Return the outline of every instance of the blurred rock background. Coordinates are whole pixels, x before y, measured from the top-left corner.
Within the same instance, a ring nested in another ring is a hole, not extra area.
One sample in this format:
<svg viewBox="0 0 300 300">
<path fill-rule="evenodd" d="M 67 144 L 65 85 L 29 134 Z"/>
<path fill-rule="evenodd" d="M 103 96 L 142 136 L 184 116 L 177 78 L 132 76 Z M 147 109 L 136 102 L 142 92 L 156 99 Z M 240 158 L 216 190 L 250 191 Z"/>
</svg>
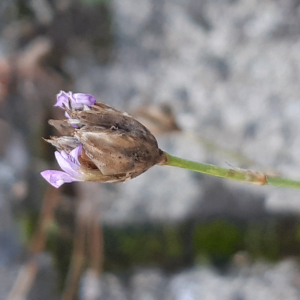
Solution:
<svg viewBox="0 0 300 300">
<path fill-rule="evenodd" d="M 140 119 L 157 137 L 161 149 L 181 157 L 220 165 L 254 169 L 296 179 L 300 179 L 300 117 L 300 0 L 11 0 L 2 0 L 0 6 L 0 299 L 73 299 L 96 300 L 165 299 L 169 300 L 218 299 L 231 300 L 300 299 L 300 275 L 298 262 L 300 251 L 300 191 L 248 185 L 210 177 L 171 167 L 154 167 L 139 177 L 125 184 L 76 183 L 54 190 L 38 175 L 41 170 L 57 167 L 54 161 L 53 149 L 40 138 L 56 134 L 47 124 L 48 118 L 62 118 L 62 112 L 53 106 L 56 94 L 61 90 L 91 93 L 100 101 L 124 110 Z"/>
</svg>

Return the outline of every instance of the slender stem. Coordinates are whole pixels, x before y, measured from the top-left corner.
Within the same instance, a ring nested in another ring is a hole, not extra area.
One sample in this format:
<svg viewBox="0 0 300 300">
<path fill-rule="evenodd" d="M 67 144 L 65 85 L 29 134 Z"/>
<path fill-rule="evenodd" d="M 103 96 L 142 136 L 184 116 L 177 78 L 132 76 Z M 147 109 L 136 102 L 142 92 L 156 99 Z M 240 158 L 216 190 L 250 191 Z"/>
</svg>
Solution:
<svg viewBox="0 0 300 300">
<path fill-rule="evenodd" d="M 291 188 L 300 188 L 300 182 L 298 181 L 293 180 L 279 177 L 267 176 L 267 184 L 274 186 L 280 187 Z"/>
<path fill-rule="evenodd" d="M 219 177 L 250 183 L 258 185 L 270 185 L 279 187 L 292 188 L 300 188 L 300 182 L 289 179 L 282 178 L 278 177 L 270 176 L 261 172 L 254 171 L 250 170 L 236 169 L 230 169 L 224 168 L 209 164 L 202 163 L 191 161 L 176 157 L 166 153 L 167 160 L 166 165 L 174 166 L 206 174 Z"/>
</svg>

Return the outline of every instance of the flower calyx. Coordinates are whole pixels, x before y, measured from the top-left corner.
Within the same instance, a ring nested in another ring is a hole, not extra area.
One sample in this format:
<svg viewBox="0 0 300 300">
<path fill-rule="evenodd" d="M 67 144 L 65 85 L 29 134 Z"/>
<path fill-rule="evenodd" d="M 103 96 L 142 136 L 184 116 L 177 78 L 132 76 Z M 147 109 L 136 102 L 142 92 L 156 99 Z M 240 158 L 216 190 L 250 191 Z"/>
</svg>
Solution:
<svg viewBox="0 0 300 300">
<path fill-rule="evenodd" d="M 59 164 L 64 171 L 71 176 L 67 177 L 61 178 L 64 182 L 71 182 L 71 178 L 75 181 L 121 182 L 134 178 L 141 174 L 157 163 L 161 165 L 166 164 L 166 156 L 164 152 L 158 148 L 157 142 L 155 138 L 147 128 L 128 114 L 115 109 L 103 103 L 97 103 L 94 96 L 87 94 L 73 94 L 70 92 L 60 92 L 57 96 L 57 102 L 55 105 L 64 109 L 67 119 L 61 120 L 50 120 L 49 123 L 63 135 L 46 140 L 57 148 L 56 157 Z M 52 184 L 55 180 L 60 182 L 58 177 L 58 173 L 49 173 L 51 171 L 43 171 L 48 173 L 42 173 L 45 179 L 57 188 L 58 183 Z M 77 168 L 72 164 L 71 169 L 66 167 L 60 163 L 59 155 L 68 160 L 74 160 Z M 77 175 L 73 172 L 75 167 Z"/>
</svg>

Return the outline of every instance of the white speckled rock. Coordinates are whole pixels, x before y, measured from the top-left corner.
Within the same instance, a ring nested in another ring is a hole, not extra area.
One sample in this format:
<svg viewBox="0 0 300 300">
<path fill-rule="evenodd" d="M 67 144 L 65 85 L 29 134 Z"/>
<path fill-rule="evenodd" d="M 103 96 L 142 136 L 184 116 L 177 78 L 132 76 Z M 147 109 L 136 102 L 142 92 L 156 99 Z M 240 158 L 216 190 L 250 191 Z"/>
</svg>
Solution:
<svg viewBox="0 0 300 300">
<path fill-rule="evenodd" d="M 136 299 L 155 300 L 165 299 L 168 300 L 235 300 L 239 299 L 248 300 L 263 300 L 267 299 L 282 300 L 297 300 L 299 293 L 299 282 L 300 274 L 295 260 L 285 260 L 274 265 L 258 262 L 251 266 L 245 266 L 238 269 L 232 269 L 230 273 L 225 276 L 208 267 L 195 267 L 194 269 L 184 270 L 174 275 L 164 275 L 161 271 L 154 269 L 142 269 L 134 272 L 124 280 L 111 274 L 104 273 L 101 280 L 102 289 L 105 291 L 99 299 L 114 300 Z M 125 281 L 130 283 L 126 288 Z"/>
</svg>

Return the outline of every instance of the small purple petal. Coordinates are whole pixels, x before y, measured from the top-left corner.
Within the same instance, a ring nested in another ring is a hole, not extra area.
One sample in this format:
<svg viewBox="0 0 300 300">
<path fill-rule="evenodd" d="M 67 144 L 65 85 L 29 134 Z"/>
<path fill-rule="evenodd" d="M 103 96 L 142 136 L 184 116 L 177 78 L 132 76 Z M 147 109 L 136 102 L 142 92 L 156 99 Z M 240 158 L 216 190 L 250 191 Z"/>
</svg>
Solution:
<svg viewBox="0 0 300 300">
<path fill-rule="evenodd" d="M 90 94 L 78 93 L 73 94 L 72 92 L 68 92 L 60 91 L 60 92 L 57 96 L 57 101 L 55 105 L 53 106 L 57 106 L 62 108 L 66 107 L 69 109 L 81 109 L 85 106 L 83 105 L 91 106 L 95 104 L 96 100 L 94 96 Z M 69 113 L 65 112 L 65 116 L 70 119 Z M 76 126 L 71 125 L 74 127 Z"/>
<path fill-rule="evenodd" d="M 47 170 L 42 172 L 41 173 L 41 174 L 50 184 L 56 188 L 60 187 L 61 185 L 65 183 L 69 183 L 75 181 L 80 181 L 76 179 L 75 179 L 70 175 L 66 173 L 61 171 L 51 170 Z"/>
<path fill-rule="evenodd" d="M 68 155 L 65 151 L 61 151 L 61 152 L 56 151 L 55 154 L 55 156 L 59 165 L 65 172 L 69 174 L 73 177 L 75 178 L 79 178 L 81 177 L 81 173 L 78 170 L 80 167 L 79 163 L 78 165 L 77 163 L 72 156 Z"/>
<path fill-rule="evenodd" d="M 78 157 L 81 156 L 82 149 L 82 145 L 80 144 L 79 146 L 75 148 L 70 152 L 69 156 L 71 156 L 76 164 L 79 166 L 80 166 L 80 161 L 79 163 Z"/>
<path fill-rule="evenodd" d="M 80 145 L 74 149 L 68 154 L 64 151 L 59 152 L 57 151 L 55 152 L 55 156 L 59 165 L 65 172 L 53 170 L 48 170 L 41 172 L 41 175 L 52 185 L 57 188 L 63 184 L 63 183 L 77 181 L 84 181 L 83 175 L 79 171 L 80 167 L 80 163 L 78 158 L 81 154 L 82 149 L 82 145 Z"/>
<path fill-rule="evenodd" d="M 58 93 L 57 96 L 57 101 L 55 105 L 53 106 L 57 106 L 63 108 L 64 108 L 64 105 L 69 108 L 70 108 L 69 105 L 69 100 L 72 96 L 72 93 L 70 92 L 67 93 L 63 91 L 60 91 L 59 95 Z"/>
<path fill-rule="evenodd" d="M 96 100 L 96 99 L 93 95 L 89 94 L 80 93 L 77 93 L 73 94 L 72 100 L 74 99 L 74 102 L 72 101 L 72 106 L 75 108 L 82 108 L 83 106 L 84 105 L 91 106 L 95 104 Z"/>
</svg>

